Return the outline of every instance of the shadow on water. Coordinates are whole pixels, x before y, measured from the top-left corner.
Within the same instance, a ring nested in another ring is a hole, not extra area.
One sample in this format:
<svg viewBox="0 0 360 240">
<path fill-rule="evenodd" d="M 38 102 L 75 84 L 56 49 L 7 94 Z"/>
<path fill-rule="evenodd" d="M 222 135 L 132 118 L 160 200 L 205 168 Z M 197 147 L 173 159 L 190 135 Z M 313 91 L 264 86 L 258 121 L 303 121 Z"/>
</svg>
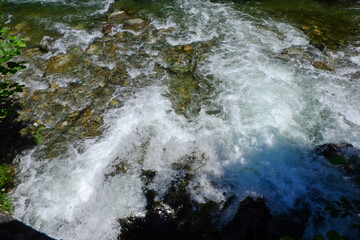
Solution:
<svg viewBox="0 0 360 240">
<path fill-rule="evenodd" d="M 360 222 L 355 206 L 349 207 L 354 209 L 353 213 L 348 212 L 347 219 L 335 216 L 326 209 L 326 202 L 342 199 L 356 200 L 360 198 L 359 187 L 355 185 L 354 176 L 360 174 L 346 172 L 342 170 L 353 163 L 360 164 L 360 151 L 349 144 L 326 144 L 310 148 L 305 147 L 301 148 L 284 143 L 260 147 L 243 156 L 248 162 L 228 164 L 228 175 L 232 175 L 229 184 L 221 187 L 227 189 L 225 202 L 215 202 L 209 199 L 203 203 L 195 201 L 191 195 L 189 183 L 196 177 L 191 165 L 198 160 L 193 156 L 185 156 L 182 163 L 174 166 L 178 173 L 171 183 L 165 195 L 161 196 L 150 186 L 156 174 L 154 171 L 142 171 L 142 178 L 144 185 L 143 191 L 147 201 L 146 214 L 142 217 L 131 217 L 119 220 L 122 227 L 120 239 L 259 239 L 279 239 L 285 235 L 297 239 L 310 239 L 317 233 L 325 233 L 330 230 L 334 229 L 340 233 L 355 238 L 359 234 L 359 230 L 351 228 L 351 224 Z M 342 165 L 335 165 L 328 161 L 335 157 L 343 157 Z M 229 215 L 232 220 L 224 224 L 223 217 Z M 344 205 L 339 206 L 338 211 L 346 211 Z"/>
</svg>

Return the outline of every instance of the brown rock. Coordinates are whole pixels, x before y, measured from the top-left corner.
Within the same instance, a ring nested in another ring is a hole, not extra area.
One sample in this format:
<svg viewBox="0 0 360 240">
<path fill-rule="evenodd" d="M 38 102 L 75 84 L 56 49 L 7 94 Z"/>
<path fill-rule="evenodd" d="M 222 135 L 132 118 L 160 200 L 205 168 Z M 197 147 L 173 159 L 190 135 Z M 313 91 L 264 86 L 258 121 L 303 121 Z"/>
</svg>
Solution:
<svg viewBox="0 0 360 240">
<path fill-rule="evenodd" d="M 312 62 L 312 66 L 315 68 L 322 70 L 331 71 L 331 72 L 335 72 L 335 70 L 325 63 L 317 61 L 313 61 L 315 62 Z"/>
<path fill-rule="evenodd" d="M 45 71 L 45 75 L 57 73 L 60 73 L 70 69 L 72 67 L 73 63 L 73 58 L 71 55 L 67 54 L 61 54 L 56 56 L 55 56 L 50 59 L 47 65 L 47 67 Z"/>
<path fill-rule="evenodd" d="M 114 27 L 114 25 L 105 25 L 107 26 L 103 26 L 102 30 L 102 34 L 106 35 L 109 34 Z"/>
</svg>

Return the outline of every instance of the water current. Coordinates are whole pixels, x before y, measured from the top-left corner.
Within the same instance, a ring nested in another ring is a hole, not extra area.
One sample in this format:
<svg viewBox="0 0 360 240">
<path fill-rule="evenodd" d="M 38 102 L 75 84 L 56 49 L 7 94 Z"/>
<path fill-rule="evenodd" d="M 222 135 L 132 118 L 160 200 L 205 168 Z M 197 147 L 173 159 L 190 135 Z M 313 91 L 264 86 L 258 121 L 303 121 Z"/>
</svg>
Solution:
<svg viewBox="0 0 360 240">
<path fill-rule="evenodd" d="M 68 146 L 67 153 L 48 159 L 38 159 L 31 149 L 16 157 L 19 164 L 18 185 L 12 192 L 14 216 L 55 238 L 62 239 L 115 239 L 120 231 L 119 218 L 144 215 L 146 203 L 141 176 L 143 170 L 153 170 L 157 174 L 151 186 L 162 196 L 177 173 L 171 166 L 186 156 L 195 156 L 194 171 L 195 177 L 188 186 L 192 198 L 199 202 L 211 200 L 222 204 L 230 195 L 243 200 L 246 196 L 265 197 L 273 214 L 280 214 L 289 210 L 307 207 L 312 212 L 305 235 L 306 240 L 315 233 L 335 229 L 345 234 L 355 234 L 349 228 L 351 220 L 330 218 L 323 211 L 323 199 L 336 200 L 343 196 L 351 199 L 359 197 L 359 189 L 324 158 L 315 154 L 314 147 L 319 144 L 346 142 L 360 149 L 360 29 L 360 4 L 329 5 L 314 1 L 300 1 L 302 5 L 284 3 L 285 1 L 268 1 L 252 2 L 208 1 L 204 0 L 144 1 L 117 1 L 127 11 L 134 12 L 146 20 L 153 29 L 174 28 L 174 32 L 166 37 L 166 45 L 171 46 L 213 41 L 213 45 L 196 67 L 196 74 L 202 81 L 189 106 L 197 106 L 197 111 L 184 114 L 176 110 L 169 96 L 171 81 L 169 76 L 156 74 L 155 67 L 164 63 L 159 50 L 152 48 L 146 50 L 149 57 L 145 65 L 140 68 L 126 70 L 132 79 L 143 78 L 148 82 L 143 86 L 136 88 L 130 96 L 124 98 L 119 86 L 112 97 L 124 102 L 122 107 L 105 110 L 103 131 L 100 136 L 74 142 L 62 142 Z M 23 37 L 31 36 L 27 44 L 34 47 L 44 35 L 57 36 L 56 50 L 42 56 L 48 59 L 52 56 L 67 52 L 70 45 L 77 45 L 84 51 L 90 43 L 101 36 L 101 24 L 113 1 L 94 0 L 88 1 L 62 0 L 12 0 L 0 2 L 3 18 L 10 27 L 24 21 Z M 346 42 L 333 49 L 329 48 L 327 57 L 320 50 L 310 45 L 311 37 L 301 29 L 306 14 L 314 14 L 317 21 L 337 20 L 351 24 L 352 30 L 341 36 Z M 311 52 L 312 61 L 322 61 L 327 58 L 336 72 L 320 70 L 299 58 L 283 59 L 280 53 L 293 46 Z M 123 162 L 129 167 L 126 172 L 113 175 L 114 167 Z M 31 87 L 42 89 L 43 85 L 33 78 Z M 145 44 L 153 46 L 160 44 L 154 37 Z M 324 216 L 327 220 L 317 225 L 318 216 Z M 229 210 L 224 216 L 224 221 L 232 217 Z M 120 23 L 116 30 L 124 31 Z M 136 54 L 128 50 L 127 55 Z M 112 65 L 110 58 L 106 64 Z"/>
</svg>

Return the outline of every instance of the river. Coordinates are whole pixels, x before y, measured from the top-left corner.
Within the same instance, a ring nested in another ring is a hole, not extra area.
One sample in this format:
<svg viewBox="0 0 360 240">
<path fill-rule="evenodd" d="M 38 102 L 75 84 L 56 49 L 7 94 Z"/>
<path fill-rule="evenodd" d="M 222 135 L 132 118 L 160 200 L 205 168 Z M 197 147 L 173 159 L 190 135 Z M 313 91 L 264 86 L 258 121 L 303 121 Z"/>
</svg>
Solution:
<svg viewBox="0 0 360 240">
<path fill-rule="evenodd" d="M 98 94 L 89 100 L 57 98 L 56 103 L 67 108 L 67 114 L 89 107 L 96 109 L 114 100 L 122 103 L 114 107 L 104 106 L 99 112 L 99 133 L 83 137 L 66 130 L 52 136 L 50 130 L 64 124 L 64 118 L 55 123 L 46 122 L 43 113 L 33 117 L 45 129 L 50 129 L 43 142 L 17 156 L 18 165 L 17 186 L 11 193 L 15 217 L 57 239 L 116 239 L 122 229 L 116 219 L 145 215 L 146 201 L 144 191 L 143 170 L 157 173 L 148 187 L 156 191 L 160 200 L 179 173 L 173 166 L 192 156 L 191 171 L 194 176 L 188 184 L 187 188 L 193 200 L 199 202 L 213 201 L 222 204 L 231 196 L 235 196 L 238 202 L 248 196 L 265 197 L 272 214 L 281 214 L 290 210 L 306 208 L 311 211 L 304 237 L 309 240 L 316 233 L 335 229 L 341 233 L 356 236 L 356 231 L 350 229 L 351 218 L 330 218 L 324 210 L 324 200 L 339 200 L 342 196 L 350 199 L 359 198 L 359 187 L 325 159 L 314 152 L 314 147 L 321 144 L 347 142 L 360 149 L 360 4 L 355 1 L 336 1 L 332 3 L 310 0 L 289 3 L 285 1 L 231 1 L 183 0 L 165 1 L 125 0 L 114 2 L 110 0 L 7 0 L 0 3 L 2 18 L 8 27 L 28 40 L 29 48 L 36 47 L 45 34 L 56 38 L 54 50 L 39 56 L 37 61 L 46 61 L 56 55 L 70 53 L 75 48 L 83 52 L 95 41 L 103 37 L 101 29 L 111 11 L 122 10 L 147 20 L 147 28 L 138 32 L 124 30 L 122 24 L 116 24 L 114 32 L 150 35 L 125 44 L 118 41 L 115 57 L 104 55 L 82 55 L 82 60 L 111 71 L 121 63 L 127 78 L 122 85 L 113 84 L 107 102 L 101 102 Z M 91 76 L 73 73 L 69 70 L 63 73 L 43 75 L 44 67 L 30 60 L 24 73 L 15 76 L 16 80 L 22 82 L 34 93 L 47 92 L 52 87 L 69 88 L 70 84 L 86 83 Z M 44 158 L 45 146 L 49 142 L 60 144 L 66 148 Z M 88 88 L 92 91 L 108 80 L 96 76 Z M 324 62 L 335 71 L 328 71 L 314 67 L 314 62 Z M 174 69 L 177 63 L 192 67 L 191 71 Z M 326 50 L 309 43 L 319 39 L 324 43 Z M 227 211 L 223 221 L 230 220 L 234 213 Z M 157 35 L 158 29 L 171 29 L 164 35 Z M 192 48 L 188 51 L 183 46 Z"/>
</svg>

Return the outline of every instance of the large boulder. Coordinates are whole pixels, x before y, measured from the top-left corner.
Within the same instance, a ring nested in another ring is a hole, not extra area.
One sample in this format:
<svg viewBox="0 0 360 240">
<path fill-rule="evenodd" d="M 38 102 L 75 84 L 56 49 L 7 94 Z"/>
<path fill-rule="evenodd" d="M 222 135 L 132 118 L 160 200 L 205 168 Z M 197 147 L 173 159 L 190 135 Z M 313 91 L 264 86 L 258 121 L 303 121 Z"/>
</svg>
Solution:
<svg viewBox="0 0 360 240">
<path fill-rule="evenodd" d="M 223 239 L 230 240 L 236 240 L 259 239 L 265 240 L 274 238 L 269 229 L 269 224 L 271 217 L 270 213 L 267 207 L 263 198 L 253 199 L 249 197 L 241 202 L 234 218 L 227 224 L 223 230 Z"/>
<path fill-rule="evenodd" d="M 109 15 L 108 20 L 108 21 L 113 22 L 120 23 L 124 22 L 125 19 L 128 19 L 128 17 L 125 11 L 116 11 L 118 12 L 114 12 Z"/>
<path fill-rule="evenodd" d="M 53 238 L 51 238 L 44 234 L 35 230 L 21 222 L 2 212 L 0 212 L 0 239 L 3 240 L 53 240 Z"/>
<path fill-rule="evenodd" d="M 325 159 L 338 168 L 338 170 L 348 177 L 354 179 L 360 185 L 360 150 L 356 148 L 351 144 L 347 143 L 327 143 L 320 145 L 316 146 L 314 150 L 317 154 L 322 155 Z"/>
</svg>

